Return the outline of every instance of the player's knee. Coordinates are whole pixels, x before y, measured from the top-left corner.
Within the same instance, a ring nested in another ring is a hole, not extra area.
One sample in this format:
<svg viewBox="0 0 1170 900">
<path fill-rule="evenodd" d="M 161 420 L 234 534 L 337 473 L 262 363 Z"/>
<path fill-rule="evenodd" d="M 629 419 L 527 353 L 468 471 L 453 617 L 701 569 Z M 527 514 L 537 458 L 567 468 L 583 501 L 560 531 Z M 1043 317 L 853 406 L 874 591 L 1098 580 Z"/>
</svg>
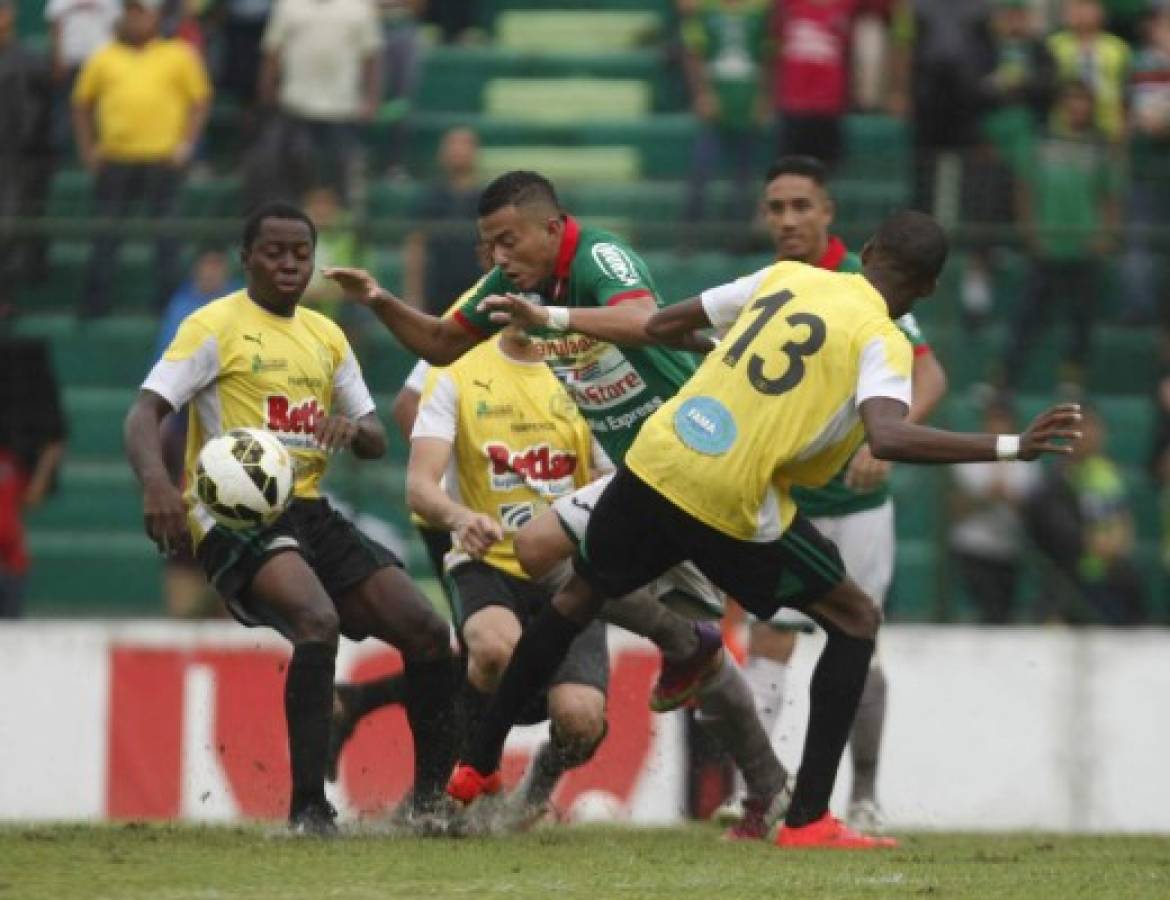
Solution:
<svg viewBox="0 0 1170 900">
<path fill-rule="evenodd" d="M 557 538 L 565 539 L 564 534 L 551 533 L 547 523 L 542 519 L 535 519 L 519 530 L 514 537 L 514 548 L 520 565 L 531 578 L 539 579 L 556 567 L 566 555 L 562 552 L 565 548 L 559 545 Z"/>
<path fill-rule="evenodd" d="M 295 643 L 314 642 L 334 645 L 338 643 L 340 624 L 338 613 L 332 605 L 324 603 L 317 603 L 299 612 L 290 623 Z"/>
<path fill-rule="evenodd" d="M 432 611 L 429 615 L 424 616 L 415 628 L 411 628 L 409 637 L 402 642 L 399 649 L 405 658 L 420 661 L 435 661 L 452 656 L 450 628 L 446 621 Z"/>
<path fill-rule="evenodd" d="M 489 636 L 476 641 L 469 649 L 468 678 L 477 690 L 484 693 L 494 693 L 510 661 L 513 648 L 510 642 L 499 636 Z"/>
<path fill-rule="evenodd" d="M 583 691 L 567 697 L 559 697 L 551 702 L 550 715 L 558 740 L 568 748 L 574 748 L 577 756 L 585 755 L 586 760 L 600 742 L 606 731 L 606 722 L 604 698 L 597 692 Z"/>
</svg>

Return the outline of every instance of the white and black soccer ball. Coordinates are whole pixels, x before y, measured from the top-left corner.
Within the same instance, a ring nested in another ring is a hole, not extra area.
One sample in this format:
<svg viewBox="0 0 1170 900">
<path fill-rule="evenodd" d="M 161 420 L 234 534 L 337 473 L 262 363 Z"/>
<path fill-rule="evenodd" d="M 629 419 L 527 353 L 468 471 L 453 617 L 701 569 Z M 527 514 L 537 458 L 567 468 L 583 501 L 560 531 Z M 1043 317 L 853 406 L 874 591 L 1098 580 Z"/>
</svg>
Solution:
<svg viewBox="0 0 1170 900">
<path fill-rule="evenodd" d="M 197 462 L 195 490 L 197 498 L 219 524 L 230 529 L 251 529 L 264 526 L 275 520 L 286 508 L 291 497 L 293 482 L 293 464 L 288 450 L 270 432 L 251 428 L 237 428 L 209 440 L 202 449 Z"/>
</svg>

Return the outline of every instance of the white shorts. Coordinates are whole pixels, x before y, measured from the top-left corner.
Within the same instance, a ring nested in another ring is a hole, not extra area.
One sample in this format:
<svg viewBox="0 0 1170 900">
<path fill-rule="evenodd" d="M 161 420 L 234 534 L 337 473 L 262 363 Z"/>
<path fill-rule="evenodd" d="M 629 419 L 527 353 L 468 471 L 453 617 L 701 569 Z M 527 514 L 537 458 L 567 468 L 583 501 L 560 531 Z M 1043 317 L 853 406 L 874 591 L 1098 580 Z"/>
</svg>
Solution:
<svg viewBox="0 0 1170 900">
<path fill-rule="evenodd" d="M 724 613 L 723 595 L 707 577 L 700 572 L 694 564 L 688 561 L 672 568 L 649 586 L 649 590 L 658 600 L 673 592 L 678 592 L 697 602 L 714 617 L 721 618 Z M 612 472 L 554 501 L 552 508 L 563 526 L 575 543 L 579 545 L 586 533 L 590 515 L 600 496 L 614 476 Z"/>
<path fill-rule="evenodd" d="M 838 547 L 848 575 L 878 607 L 882 608 L 892 579 L 895 559 L 894 508 L 892 499 L 888 499 L 880 507 L 836 517 L 822 517 L 810 519 L 818 531 Z M 771 620 L 772 624 L 785 627 L 806 629 L 812 624 L 809 618 L 794 610 L 781 608 Z"/>
</svg>

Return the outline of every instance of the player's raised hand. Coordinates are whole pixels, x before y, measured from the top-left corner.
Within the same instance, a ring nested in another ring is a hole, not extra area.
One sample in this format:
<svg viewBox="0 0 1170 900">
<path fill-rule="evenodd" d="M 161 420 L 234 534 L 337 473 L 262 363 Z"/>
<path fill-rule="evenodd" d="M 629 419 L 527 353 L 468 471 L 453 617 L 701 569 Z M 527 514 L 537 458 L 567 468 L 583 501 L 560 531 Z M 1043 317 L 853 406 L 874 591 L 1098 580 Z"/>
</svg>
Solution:
<svg viewBox="0 0 1170 900">
<path fill-rule="evenodd" d="M 874 491 L 888 480 L 892 465 L 889 461 L 876 459 L 872 454 L 867 444 L 863 444 L 857 451 L 848 466 L 845 476 L 845 485 L 851 489 L 859 491 Z"/>
<path fill-rule="evenodd" d="M 180 492 L 168 479 L 157 479 L 144 484 L 143 506 L 145 530 L 163 554 L 169 555 L 190 545 L 190 537 L 187 522 L 185 505 Z"/>
<path fill-rule="evenodd" d="M 549 312 L 545 307 L 514 294 L 491 295 L 483 299 L 478 306 L 480 311 L 489 313 L 491 322 L 503 325 L 515 325 L 523 329 L 543 328 L 549 325 Z"/>
<path fill-rule="evenodd" d="M 458 522 L 455 531 L 459 544 L 468 554 L 477 559 L 482 558 L 493 545 L 503 539 L 503 530 L 499 522 L 489 516 L 468 510 L 466 515 Z"/>
<path fill-rule="evenodd" d="M 1066 455 L 1071 453 L 1074 446 L 1082 437 L 1081 425 L 1082 417 L 1079 404 L 1062 404 L 1050 408 L 1039 414 L 1020 437 L 1018 458 L 1022 460 L 1033 460 L 1044 453 L 1061 454 Z"/>
<path fill-rule="evenodd" d="M 330 415 L 318 420 L 315 430 L 315 436 L 318 446 L 330 453 L 349 448 L 356 438 L 359 430 L 356 422 L 343 416 Z"/>
<path fill-rule="evenodd" d="M 342 290 L 347 299 L 353 300 L 368 306 L 385 296 L 389 294 L 368 271 L 360 268 L 340 267 L 325 267 L 322 271 L 323 276 L 335 282 Z"/>
</svg>

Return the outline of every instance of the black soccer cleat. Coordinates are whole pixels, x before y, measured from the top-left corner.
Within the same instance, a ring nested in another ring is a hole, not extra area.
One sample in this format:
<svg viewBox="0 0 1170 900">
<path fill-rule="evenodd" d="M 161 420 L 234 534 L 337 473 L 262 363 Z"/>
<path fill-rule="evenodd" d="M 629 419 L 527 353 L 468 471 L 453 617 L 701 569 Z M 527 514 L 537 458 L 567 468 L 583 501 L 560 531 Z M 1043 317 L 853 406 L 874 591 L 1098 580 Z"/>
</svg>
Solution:
<svg viewBox="0 0 1170 900">
<path fill-rule="evenodd" d="M 337 811 L 333 805 L 327 801 L 320 801 L 305 806 L 290 815 L 289 824 L 290 832 L 296 836 L 324 838 L 337 837 L 338 829 L 336 823 Z"/>
</svg>

